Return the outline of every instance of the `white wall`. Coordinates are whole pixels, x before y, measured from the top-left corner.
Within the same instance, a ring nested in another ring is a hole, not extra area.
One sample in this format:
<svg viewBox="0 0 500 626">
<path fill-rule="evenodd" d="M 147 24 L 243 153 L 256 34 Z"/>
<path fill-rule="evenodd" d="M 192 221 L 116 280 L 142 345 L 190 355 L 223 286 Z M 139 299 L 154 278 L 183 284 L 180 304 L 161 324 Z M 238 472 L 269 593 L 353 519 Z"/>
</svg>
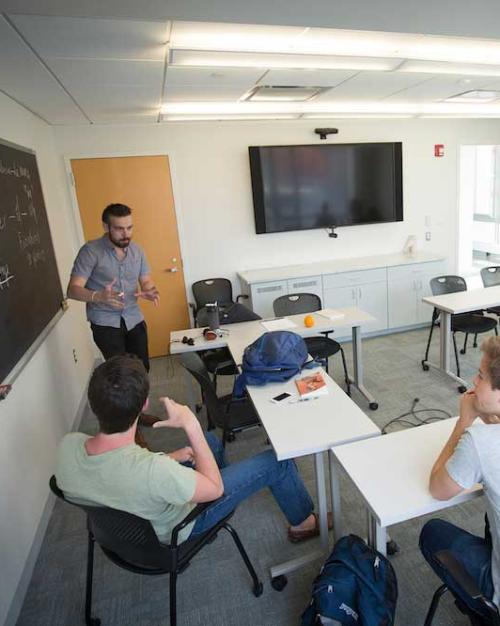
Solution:
<svg viewBox="0 0 500 626">
<path fill-rule="evenodd" d="M 85 390 L 94 355 L 82 307 L 73 303 L 16 380 L 12 390 L 6 399 L 0 402 L 0 564 L 0 624 L 14 624 L 31 572 L 31 567 L 38 551 L 38 543 L 50 510 L 48 479 L 53 472 L 55 448 L 59 440 L 72 426 Z M 67 281 L 75 248 L 75 242 L 69 220 L 67 191 L 60 160 L 55 156 L 52 129 L 0 93 L 0 138 L 28 147 L 36 151 L 45 201 L 59 269 L 63 283 Z M 78 363 L 73 363 L 72 348 L 77 349 Z"/>
<path fill-rule="evenodd" d="M 55 128 L 57 150 L 70 157 L 165 153 L 170 155 L 173 173 L 173 181 L 184 259 L 186 283 L 210 276 L 229 276 L 238 287 L 235 272 L 240 270 L 399 251 L 410 233 L 417 236 L 419 249 L 442 253 L 450 259 L 450 269 L 456 268 L 458 220 L 458 157 L 460 144 L 496 143 L 500 137 L 500 121 L 492 120 L 349 120 L 321 122 L 309 121 L 174 123 L 157 126 L 127 127 Z M 403 141 L 404 222 L 399 223 L 341 228 L 338 239 L 330 239 L 323 230 L 261 235 L 255 235 L 247 146 L 257 145 L 321 143 L 312 130 L 321 125 L 336 126 L 340 129 L 335 142 Z M 424 241 L 426 215 L 431 216 L 432 241 Z M 433 156 L 435 143 L 445 144 L 445 155 L 442 159 Z"/>
</svg>

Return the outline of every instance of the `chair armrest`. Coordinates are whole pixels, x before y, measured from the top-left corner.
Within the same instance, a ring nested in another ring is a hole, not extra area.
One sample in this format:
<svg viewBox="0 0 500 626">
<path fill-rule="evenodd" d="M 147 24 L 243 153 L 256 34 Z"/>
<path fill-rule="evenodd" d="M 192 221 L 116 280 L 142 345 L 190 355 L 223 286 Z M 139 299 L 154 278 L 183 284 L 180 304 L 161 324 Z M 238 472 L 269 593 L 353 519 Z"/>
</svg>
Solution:
<svg viewBox="0 0 500 626">
<path fill-rule="evenodd" d="M 216 500 L 208 502 L 202 503 L 197 504 L 183 520 L 173 528 L 171 536 L 171 541 L 170 545 L 172 549 L 178 546 L 177 541 L 179 532 L 183 529 L 205 511 L 208 507 L 218 501 Z"/>
<path fill-rule="evenodd" d="M 250 297 L 246 294 L 239 294 L 236 298 L 236 302 L 239 302 L 240 299 L 244 299 L 246 300 Z"/>
</svg>

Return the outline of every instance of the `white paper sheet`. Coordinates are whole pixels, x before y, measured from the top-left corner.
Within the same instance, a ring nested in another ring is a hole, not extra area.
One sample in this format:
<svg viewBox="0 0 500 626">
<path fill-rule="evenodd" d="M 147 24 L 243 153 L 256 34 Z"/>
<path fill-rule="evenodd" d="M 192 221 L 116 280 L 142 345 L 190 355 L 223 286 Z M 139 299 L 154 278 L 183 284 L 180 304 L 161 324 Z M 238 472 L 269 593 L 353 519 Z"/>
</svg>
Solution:
<svg viewBox="0 0 500 626">
<path fill-rule="evenodd" d="M 282 319 L 277 319 L 265 321 L 260 322 L 267 331 L 285 330 L 298 327 L 295 323 L 290 320 L 286 318 L 280 318 Z"/>
<path fill-rule="evenodd" d="M 321 310 L 316 312 L 316 313 L 331 320 L 343 318 L 346 315 L 342 312 L 334 309 L 325 309 Z"/>
</svg>

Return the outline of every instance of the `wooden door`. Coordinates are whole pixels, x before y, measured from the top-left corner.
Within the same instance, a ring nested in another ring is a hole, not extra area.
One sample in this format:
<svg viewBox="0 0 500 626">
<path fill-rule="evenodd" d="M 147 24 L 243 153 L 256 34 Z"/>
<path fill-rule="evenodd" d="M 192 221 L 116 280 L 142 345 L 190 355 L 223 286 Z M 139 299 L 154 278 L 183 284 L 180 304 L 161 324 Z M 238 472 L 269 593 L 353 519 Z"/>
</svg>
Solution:
<svg viewBox="0 0 500 626">
<path fill-rule="evenodd" d="M 123 203 L 131 207 L 134 227 L 133 240 L 144 249 L 154 282 L 160 292 L 161 302 L 157 308 L 150 302 L 141 300 L 140 304 L 148 327 L 150 357 L 162 356 L 168 353 L 170 331 L 189 327 L 189 317 L 171 182 L 168 156 L 148 156 L 144 157 L 127 157 L 80 159 L 70 160 L 85 240 L 95 239 L 104 233 L 101 218 L 103 209 L 110 203 Z"/>
</svg>

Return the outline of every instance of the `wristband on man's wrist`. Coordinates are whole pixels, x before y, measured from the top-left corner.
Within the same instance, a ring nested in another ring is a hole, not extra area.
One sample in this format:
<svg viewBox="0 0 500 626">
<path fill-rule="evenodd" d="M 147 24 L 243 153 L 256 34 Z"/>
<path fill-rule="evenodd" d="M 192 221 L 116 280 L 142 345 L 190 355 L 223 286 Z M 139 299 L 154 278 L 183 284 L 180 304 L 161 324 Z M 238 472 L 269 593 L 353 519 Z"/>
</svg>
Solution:
<svg viewBox="0 0 500 626">
<path fill-rule="evenodd" d="M 98 291 L 92 291 L 91 299 L 90 302 L 92 303 L 94 302 L 94 298 L 97 292 Z"/>
</svg>

